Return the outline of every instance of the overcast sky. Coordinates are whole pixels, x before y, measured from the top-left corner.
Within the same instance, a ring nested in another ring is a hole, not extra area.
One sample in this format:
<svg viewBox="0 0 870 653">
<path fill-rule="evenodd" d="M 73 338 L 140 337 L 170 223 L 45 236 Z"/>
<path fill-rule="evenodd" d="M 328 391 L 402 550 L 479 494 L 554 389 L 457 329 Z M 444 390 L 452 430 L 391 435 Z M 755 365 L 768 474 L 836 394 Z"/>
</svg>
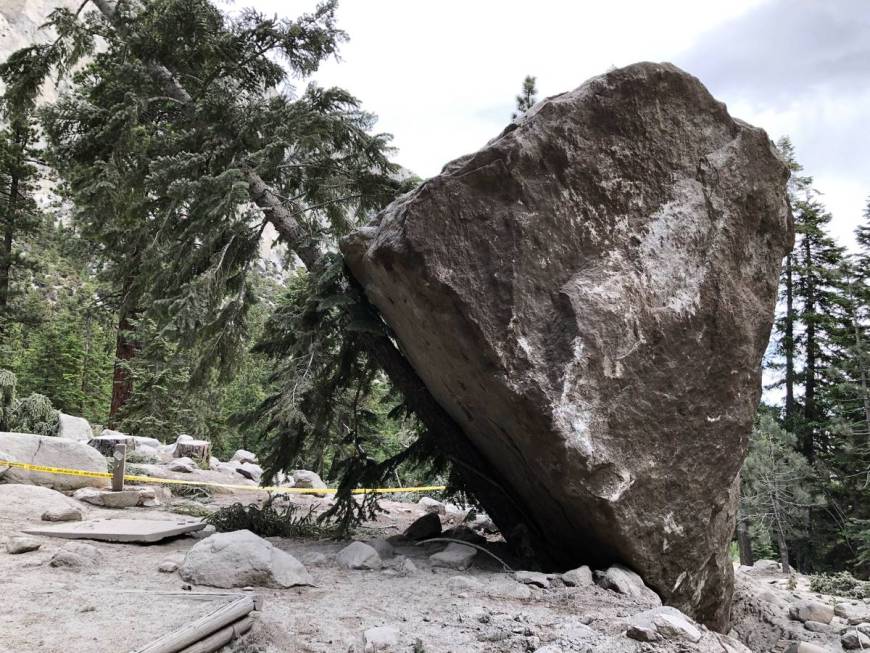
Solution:
<svg viewBox="0 0 870 653">
<path fill-rule="evenodd" d="M 346 87 L 380 118 L 377 129 L 394 135 L 398 161 L 422 177 L 434 176 L 446 162 L 480 147 L 508 123 L 524 75 L 537 75 L 540 98 L 571 89 L 595 74 L 640 60 L 671 61 L 700 78 L 734 115 L 766 129 L 774 140 L 788 133 L 800 159 L 834 217 L 834 233 L 843 244 L 852 244 L 852 230 L 859 220 L 870 190 L 870 0 L 731 0 L 722 3 L 687 0 L 576 2 L 541 0 L 343 0 L 338 11 L 338 24 L 351 38 L 341 49 L 341 61 L 326 63 L 314 77 L 320 84 Z M 249 0 L 264 12 L 292 16 L 315 5 L 310 0 Z"/>
</svg>

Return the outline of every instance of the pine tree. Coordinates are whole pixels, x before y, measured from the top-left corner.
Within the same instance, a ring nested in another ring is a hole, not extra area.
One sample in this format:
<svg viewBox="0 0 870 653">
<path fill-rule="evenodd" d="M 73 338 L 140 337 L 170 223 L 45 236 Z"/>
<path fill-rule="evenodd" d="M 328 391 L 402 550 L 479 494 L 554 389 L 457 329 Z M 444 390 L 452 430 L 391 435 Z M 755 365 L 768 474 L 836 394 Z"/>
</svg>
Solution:
<svg viewBox="0 0 870 653">
<path fill-rule="evenodd" d="M 516 96 L 516 110 L 512 115 L 512 120 L 516 120 L 523 116 L 527 111 L 533 107 L 537 100 L 536 77 L 526 75 L 524 80 L 521 94 Z"/>
<path fill-rule="evenodd" d="M 829 371 L 834 359 L 836 334 L 842 322 L 844 289 L 846 285 L 843 248 L 837 245 L 828 233 L 828 226 L 831 219 L 812 187 L 812 177 L 796 174 L 803 170 L 796 160 L 793 145 L 786 137 L 777 144 L 793 173 L 789 186 L 789 200 L 795 221 L 796 237 L 795 249 L 785 258 L 781 279 L 781 311 L 776 321 L 776 353 L 778 360 L 771 366 L 784 372 L 779 382 L 785 389 L 783 425 L 798 435 L 799 449 L 811 463 L 820 450 L 830 445 L 828 423 L 830 416 Z"/>
<path fill-rule="evenodd" d="M 773 542 L 778 550 L 784 574 L 788 573 L 791 563 L 789 552 L 789 540 L 806 536 L 810 510 L 819 504 L 809 491 L 815 474 L 804 458 L 795 451 L 796 443 L 794 436 L 781 428 L 770 415 L 761 414 L 751 436 L 749 451 L 741 475 L 741 515 L 755 526 L 756 535 Z"/>
<path fill-rule="evenodd" d="M 837 562 L 851 565 L 854 572 L 860 576 L 870 574 L 870 487 L 866 481 L 870 470 L 870 368 L 870 269 L 870 205 L 864 215 L 865 222 L 856 229 L 858 249 L 846 267 L 847 283 L 841 301 L 840 328 L 836 334 L 834 362 L 828 371 L 832 406 L 832 446 L 825 458 L 827 475 L 830 479 L 829 492 L 843 521 L 832 534 L 831 551 Z"/>
<path fill-rule="evenodd" d="M 346 91 L 310 86 L 297 97 L 286 92 L 288 70 L 301 77 L 312 73 L 345 36 L 334 25 L 335 2 L 326 2 L 296 21 L 278 21 L 249 10 L 231 21 L 205 0 L 156 0 L 143 5 L 93 0 L 100 12 L 81 21 L 68 11 L 55 11 L 51 22 L 60 35 L 58 42 L 18 52 L 6 62 L 15 73 L 11 87 L 16 95 L 34 94 L 42 75 L 69 69 L 76 56 L 91 51 L 93 60 L 74 78 L 71 91 L 46 114 L 45 125 L 52 157 L 79 209 L 107 225 L 95 231 L 102 252 L 111 242 L 152 298 L 142 309 L 181 346 L 200 350 L 204 355 L 191 380 L 202 380 L 210 368 L 229 373 L 252 300 L 248 278 L 265 224 L 270 223 L 311 276 L 314 289 L 325 276 L 336 275 L 339 292 L 328 298 L 342 313 L 342 344 L 330 353 L 364 358 L 367 362 L 350 368 L 358 378 L 323 376 L 323 380 L 343 382 L 342 389 L 367 387 L 369 366 L 378 368 L 401 393 L 405 408 L 414 412 L 426 427 L 404 453 L 441 450 L 461 473 L 462 488 L 471 489 L 512 542 L 522 547 L 541 536 L 540 526 L 531 521 L 506 483 L 479 472 L 489 466 L 458 425 L 434 399 L 394 343 L 389 330 L 331 250 L 335 240 L 403 189 L 388 158 L 387 137 L 371 133 L 373 120 Z M 358 449 L 345 467 L 337 506 L 347 515 L 359 510 L 349 491 L 362 482 L 378 482 L 379 474 L 392 472 L 397 458 L 374 465 Z M 104 42 L 100 52 L 92 52 L 92 34 L 99 34 Z"/>
<path fill-rule="evenodd" d="M 40 214 L 33 196 L 34 188 L 37 177 L 37 168 L 34 164 L 38 156 L 35 146 L 37 136 L 33 118 L 29 109 L 19 110 L 7 102 L 1 102 L 0 115 L 6 126 L 0 132 L 0 336 L 5 326 L 17 317 L 13 299 L 22 291 L 14 284 L 16 274 L 32 268 L 32 263 L 20 246 L 22 239 L 35 233 L 41 225 Z"/>
<path fill-rule="evenodd" d="M 780 278 L 781 293 L 780 297 L 784 310 L 777 318 L 776 327 L 777 354 L 783 359 L 782 365 L 784 373 L 781 383 L 785 391 L 785 399 L 783 423 L 787 430 L 795 428 L 797 414 L 795 396 L 795 388 L 797 384 L 796 365 L 795 316 L 795 305 L 794 250 L 786 255 Z M 791 207 L 797 203 L 799 194 L 803 195 L 812 185 L 812 177 L 797 174 L 804 170 L 796 159 L 793 145 L 788 137 L 783 137 L 777 144 L 778 149 L 789 167 L 791 174 L 788 184 L 788 198 Z"/>
</svg>

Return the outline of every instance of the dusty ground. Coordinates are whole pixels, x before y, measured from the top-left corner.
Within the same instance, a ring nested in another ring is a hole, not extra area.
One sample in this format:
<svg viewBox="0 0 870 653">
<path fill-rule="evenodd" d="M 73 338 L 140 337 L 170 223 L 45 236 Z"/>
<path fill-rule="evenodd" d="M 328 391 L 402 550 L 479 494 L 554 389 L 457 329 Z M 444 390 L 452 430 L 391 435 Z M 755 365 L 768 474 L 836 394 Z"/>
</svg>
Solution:
<svg viewBox="0 0 870 653">
<path fill-rule="evenodd" d="M 669 642 L 653 644 L 636 642 L 625 637 L 626 618 L 651 606 L 598 587 L 538 589 L 519 584 L 496 563 L 478 555 L 473 568 L 463 572 L 431 567 L 424 547 L 408 546 L 397 549 L 397 554 L 412 559 L 418 570 L 408 575 L 398 570 L 400 556 L 380 571 L 346 571 L 331 561 L 308 567 L 317 587 L 277 590 L 257 587 L 265 602 L 252 634 L 229 649 L 237 653 L 332 652 L 363 652 L 363 631 L 374 626 L 393 626 L 401 632 L 399 651 L 437 653 L 472 651 L 546 651 L 639 652 L 643 651 L 728 652 L 727 641 L 707 631 L 699 644 Z M 66 541 L 47 537 L 38 551 L 17 555 L 0 554 L 0 575 L 3 579 L 3 600 L 0 609 L 0 653 L 116 653 L 134 649 L 214 609 L 228 591 L 196 586 L 192 591 L 214 594 L 208 598 L 183 590 L 184 582 L 177 574 L 158 573 L 158 565 L 170 555 L 185 553 L 198 540 L 187 536 L 151 546 L 92 542 L 103 554 L 99 566 L 88 572 L 49 567 L 48 560 Z M 359 531 L 357 540 L 399 533 L 423 513 L 415 504 L 383 501 L 388 513 Z M 42 506 L 4 503 L 0 485 L 0 534 L 7 535 L 40 522 Z M 274 544 L 302 560 L 315 551 L 330 557 L 347 542 L 269 538 Z M 112 510 L 86 506 L 87 518 L 151 518 L 174 517 L 171 504 L 160 508 Z M 210 507 L 259 500 L 259 493 L 214 496 Z M 295 496 L 294 501 L 305 504 L 325 505 L 326 500 Z M 482 585 L 469 590 L 457 577 L 477 579 Z"/>
</svg>

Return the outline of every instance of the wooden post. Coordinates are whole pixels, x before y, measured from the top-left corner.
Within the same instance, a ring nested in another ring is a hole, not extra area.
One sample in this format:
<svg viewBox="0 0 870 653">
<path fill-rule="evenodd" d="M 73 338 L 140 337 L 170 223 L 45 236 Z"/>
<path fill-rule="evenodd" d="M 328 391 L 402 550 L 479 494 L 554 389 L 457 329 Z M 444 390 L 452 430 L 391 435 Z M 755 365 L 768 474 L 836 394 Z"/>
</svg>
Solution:
<svg viewBox="0 0 870 653">
<path fill-rule="evenodd" d="M 244 632 L 250 628 L 251 622 L 245 619 L 255 608 L 257 600 L 253 595 L 244 595 L 193 622 L 189 623 L 175 631 L 165 635 L 143 647 L 136 649 L 131 653 L 177 653 L 185 650 L 219 632 L 223 631 L 215 638 L 225 643 L 225 635 L 230 634 L 234 637 Z M 202 648 L 192 648 L 191 651 L 214 651 L 206 646 Z M 224 631 L 229 626 L 233 627 L 228 631 Z"/>
<path fill-rule="evenodd" d="M 114 449 L 113 456 L 114 462 L 112 482 L 112 491 L 122 491 L 124 488 L 124 481 L 126 462 L 126 444 L 117 444 Z"/>
</svg>

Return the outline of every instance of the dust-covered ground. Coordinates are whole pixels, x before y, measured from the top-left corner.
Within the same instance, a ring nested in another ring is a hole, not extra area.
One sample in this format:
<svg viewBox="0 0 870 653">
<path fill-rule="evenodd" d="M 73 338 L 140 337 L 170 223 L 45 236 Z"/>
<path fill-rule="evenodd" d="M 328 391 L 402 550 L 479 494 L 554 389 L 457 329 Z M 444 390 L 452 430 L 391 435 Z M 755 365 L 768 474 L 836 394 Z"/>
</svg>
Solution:
<svg viewBox="0 0 870 653">
<path fill-rule="evenodd" d="M 549 590 L 519 583 L 495 561 L 479 553 L 471 569 L 460 571 L 431 566 L 429 556 L 439 544 L 398 546 L 381 570 L 357 571 L 340 568 L 333 556 L 348 543 L 328 540 L 269 538 L 272 543 L 306 564 L 316 586 L 285 589 L 254 588 L 264 601 L 250 634 L 226 649 L 233 652 L 364 652 L 364 631 L 384 625 L 398 630 L 398 642 L 386 650 L 415 652 L 510 651 L 677 652 L 746 651 L 734 641 L 701 628 L 702 639 L 696 643 L 666 638 L 657 642 L 639 642 L 625 636 L 631 617 L 654 605 L 596 586 L 568 587 L 555 578 Z M 234 591 L 186 585 L 177 573 L 160 573 L 157 567 L 166 559 L 180 560 L 203 534 L 147 545 L 88 542 L 100 551 L 97 564 L 79 570 L 49 566 L 50 558 L 68 541 L 40 536 L 39 550 L 16 555 L 0 553 L 3 598 L 0 609 L 0 650 L 4 653 L 112 653 L 133 650 L 217 608 Z M 39 518 L 51 500 L 27 500 L 0 484 L 0 525 L 7 536 L 33 525 L 46 525 Z M 398 534 L 425 512 L 416 504 L 383 500 L 386 512 L 357 532 L 356 539 L 365 540 Z M 190 510 L 189 499 L 173 499 L 158 508 L 105 509 L 79 503 L 87 519 L 120 517 L 142 519 L 178 518 L 174 510 Z M 744 629 L 770 650 L 785 651 L 788 629 L 765 631 L 765 620 L 744 604 Z M 238 501 L 244 503 L 262 500 L 263 494 L 215 495 L 204 507 L 211 509 Z M 780 593 L 781 578 L 752 578 L 737 585 L 768 584 Z M 296 496 L 292 502 L 321 509 L 330 500 Z M 445 527 L 461 520 L 461 514 L 441 517 Z"/>
</svg>

